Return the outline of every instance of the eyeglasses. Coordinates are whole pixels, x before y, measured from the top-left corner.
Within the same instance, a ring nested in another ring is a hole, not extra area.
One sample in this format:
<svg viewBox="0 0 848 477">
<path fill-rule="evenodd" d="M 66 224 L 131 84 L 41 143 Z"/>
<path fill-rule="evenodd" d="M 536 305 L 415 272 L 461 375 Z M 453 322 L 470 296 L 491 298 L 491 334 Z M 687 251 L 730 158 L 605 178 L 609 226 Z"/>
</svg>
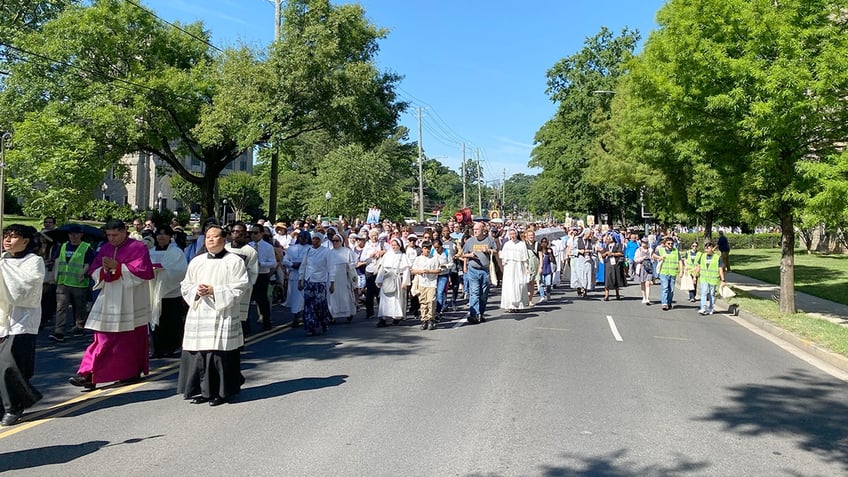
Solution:
<svg viewBox="0 0 848 477">
<path fill-rule="evenodd" d="M 333 241 L 331 242 L 342 242 L 342 240 L 337 238 L 335 238 L 331 240 Z"/>
</svg>

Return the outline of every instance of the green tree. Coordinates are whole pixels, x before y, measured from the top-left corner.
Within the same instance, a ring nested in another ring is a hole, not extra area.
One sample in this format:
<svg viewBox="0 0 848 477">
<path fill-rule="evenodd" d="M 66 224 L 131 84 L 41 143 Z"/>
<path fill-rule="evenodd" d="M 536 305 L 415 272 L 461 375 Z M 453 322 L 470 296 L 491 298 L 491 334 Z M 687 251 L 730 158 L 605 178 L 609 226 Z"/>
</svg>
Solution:
<svg viewBox="0 0 848 477">
<path fill-rule="evenodd" d="M 678 141 L 692 141 L 705 151 L 712 151 L 722 134 L 728 134 L 736 156 L 743 165 L 739 170 L 740 205 L 762 219 L 779 222 L 782 232 L 780 310 L 794 313 L 794 267 L 795 219 L 813 184 L 808 177 L 797 172 L 804 162 L 820 160 L 833 154 L 848 136 L 848 55 L 847 17 L 840 3 L 827 0 L 671 0 L 658 12 L 659 29 L 648 39 L 643 53 L 647 65 L 651 65 L 637 81 L 634 91 L 652 106 L 654 118 L 664 130 L 674 130 Z"/>
<path fill-rule="evenodd" d="M 610 116 L 610 95 L 627 69 L 628 62 L 639 39 L 639 33 L 625 28 L 617 37 L 604 26 L 598 34 L 587 39 L 582 50 L 557 62 L 547 73 L 548 83 L 547 93 L 554 102 L 558 103 L 558 109 L 553 118 L 546 122 L 535 135 L 535 146 L 528 165 L 544 169 L 532 184 L 530 195 L 536 204 L 537 213 L 553 210 L 588 213 L 611 212 L 620 208 L 624 199 L 621 188 L 606 181 L 591 180 L 590 167 L 592 157 L 598 155 L 597 147 Z"/>
<path fill-rule="evenodd" d="M 77 167 L 65 170 L 67 182 L 82 190 L 95 190 L 85 178 L 103 173 L 126 153 L 141 151 L 157 156 L 187 181 L 200 187 L 203 213 L 208 216 L 213 209 L 216 180 L 225 166 L 251 145 L 237 143 L 234 132 L 243 125 L 243 118 L 236 109 L 224 120 L 206 118 L 220 97 L 220 82 L 229 79 L 224 73 L 241 58 L 239 50 L 218 54 L 208 42 L 209 36 L 199 23 L 180 26 L 192 36 L 166 25 L 149 13 L 128 2 L 116 0 L 96 0 L 84 6 L 70 4 L 54 18 L 16 37 L 14 45 L 6 45 L 17 54 L 16 61 L 7 64 L 11 74 L 4 82 L 5 89 L 0 94 L 0 113 L 11 121 L 16 131 L 52 124 L 51 130 L 66 131 L 59 146 L 83 159 Z M 10 161 L 16 161 L 21 183 L 38 184 L 32 155 L 16 154 Z M 201 161 L 204 171 L 202 175 L 192 174 L 181 162 L 187 158 Z M 54 160 L 54 165 L 46 176 L 60 175 L 65 166 Z M 20 141 L 21 149 L 37 150 L 40 144 Z M 51 189 L 34 187 L 43 202 Z M 77 145 L 84 140 L 92 143 L 87 149 Z"/>
<path fill-rule="evenodd" d="M 245 211 L 249 209 L 258 209 L 262 204 L 262 199 L 260 191 L 262 184 L 262 180 L 258 177 L 249 174 L 245 172 L 237 172 L 220 177 L 218 185 L 220 197 L 228 199 L 228 203 L 234 210 L 236 220 L 243 220 L 242 216 Z"/>
<path fill-rule="evenodd" d="M 190 209 L 201 202 L 201 197 L 200 190 L 197 185 L 187 181 L 182 176 L 176 175 L 169 177 L 169 183 L 175 199 L 179 201 L 184 205 L 186 209 Z"/>
<path fill-rule="evenodd" d="M 376 66 L 377 40 L 385 37 L 386 31 L 371 24 L 358 4 L 333 5 L 327 0 L 297 0 L 285 3 L 280 38 L 271 45 L 265 59 L 243 52 L 233 67 L 224 71 L 229 86 L 225 88 L 226 101 L 213 104 L 209 125 L 217 131 L 216 120 L 229 124 L 231 115 L 237 110 L 244 119 L 234 133 L 243 144 L 264 144 L 269 146 L 270 215 L 275 215 L 278 174 L 290 151 L 286 143 L 311 132 L 324 131 L 332 137 L 334 145 L 355 142 L 371 149 L 396 132 L 397 118 L 407 104 L 397 101 L 394 86 L 400 80 L 397 75 L 380 71 Z"/>
</svg>

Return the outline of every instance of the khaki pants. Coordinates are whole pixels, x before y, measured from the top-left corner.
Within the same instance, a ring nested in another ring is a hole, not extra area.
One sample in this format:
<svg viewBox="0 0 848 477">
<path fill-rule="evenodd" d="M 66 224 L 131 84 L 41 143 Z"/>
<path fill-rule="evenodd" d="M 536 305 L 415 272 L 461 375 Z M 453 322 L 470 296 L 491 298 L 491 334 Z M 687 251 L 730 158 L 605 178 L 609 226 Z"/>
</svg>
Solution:
<svg viewBox="0 0 848 477">
<path fill-rule="evenodd" d="M 420 305 L 420 313 L 421 321 L 432 321 L 435 317 L 435 303 L 436 287 L 419 287 L 420 292 L 418 297 Z"/>
</svg>

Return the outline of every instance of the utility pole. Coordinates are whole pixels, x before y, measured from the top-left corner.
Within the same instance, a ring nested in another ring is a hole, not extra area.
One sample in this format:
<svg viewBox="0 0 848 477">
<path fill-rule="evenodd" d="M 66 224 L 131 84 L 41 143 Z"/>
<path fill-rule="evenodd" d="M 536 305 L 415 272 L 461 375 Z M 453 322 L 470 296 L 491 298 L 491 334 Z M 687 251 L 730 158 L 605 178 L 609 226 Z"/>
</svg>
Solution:
<svg viewBox="0 0 848 477">
<path fill-rule="evenodd" d="M 423 184 L 423 161 L 422 138 L 422 109 L 419 105 L 418 110 L 418 133 L 419 137 L 418 142 L 418 162 L 419 184 L 418 188 L 419 210 L 418 222 L 420 223 L 424 221 L 424 207 Z"/>
<path fill-rule="evenodd" d="M 466 175 L 465 160 L 466 162 L 465 153 L 465 145 L 466 144 L 462 143 L 461 181 L 462 183 L 462 207 L 463 209 L 467 207 L 466 184 Z"/>
<path fill-rule="evenodd" d="M 501 213 L 503 216 L 503 211 L 506 207 L 505 196 L 506 174 L 506 169 L 503 169 L 503 180 L 501 194 Z"/>
<path fill-rule="evenodd" d="M 476 149 L 477 172 L 478 194 L 478 214 L 481 218 L 483 216 L 482 207 L 482 173 L 479 156 L 479 148 Z"/>
</svg>

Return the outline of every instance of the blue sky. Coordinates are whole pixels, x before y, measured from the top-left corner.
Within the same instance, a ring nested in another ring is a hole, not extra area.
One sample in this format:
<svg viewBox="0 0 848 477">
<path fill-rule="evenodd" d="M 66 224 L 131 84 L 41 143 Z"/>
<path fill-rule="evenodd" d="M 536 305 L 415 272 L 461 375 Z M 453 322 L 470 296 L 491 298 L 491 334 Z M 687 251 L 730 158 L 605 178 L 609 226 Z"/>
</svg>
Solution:
<svg viewBox="0 0 848 477">
<path fill-rule="evenodd" d="M 624 26 L 640 31 L 644 40 L 655 27 L 655 14 L 666 0 L 547 0 L 527 1 L 505 0 L 360 0 L 371 23 L 389 30 L 389 36 L 380 42 L 379 67 L 404 76 L 398 92 L 411 106 L 400 121 L 410 129 L 410 140 L 418 140 L 417 107 L 423 107 L 423 147 L 426 154 L 459 172 L 461 161 L 461 142 L 467 143 L 466 155 L 471 158 L 479 150 L 485 181 L 497 181 L 516 173 L 536 174 L 540 170 L 527 168 L 535 132 L 554 114 L 556 107 L 546 95 L 546 71 L 559 60 L 580 50 L 586 37 L 595 35 L 604 25 L 617 34 Z M 214 44 L 221 47 L 243 42 L 256 47 L 265 47 L 273 38 L 273 4 L 267 0 L 144 0 L 144 4 L 166 20 L 188 22 L 199 20 L 211 31 Z"/>
</svg>

